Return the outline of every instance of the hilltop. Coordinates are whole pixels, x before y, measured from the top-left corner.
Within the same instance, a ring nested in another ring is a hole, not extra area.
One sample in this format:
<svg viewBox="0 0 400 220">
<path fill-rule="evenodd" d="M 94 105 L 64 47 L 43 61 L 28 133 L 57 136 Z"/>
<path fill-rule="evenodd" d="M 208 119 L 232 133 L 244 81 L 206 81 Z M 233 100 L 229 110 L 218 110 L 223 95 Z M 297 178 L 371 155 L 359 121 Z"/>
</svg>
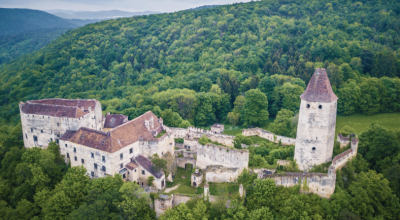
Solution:
<svg viewBox="0 0 400 220">
<path fill-rule="evenodd" d="M 282 107 L 297 112 L 297 95 L 308 81 L 316 67 L 323 67 L 327 69 L 334 92 L 339 96 L 338 113 L 350 114 L 357 112 L 372 114 L 379 112 L 399 111 L 399 96 L 388 96 L 388 90 L 395 94 L 400 93 L 396 77 L 400 75 L 398 65 L 400 13 L 399 3 L 393 0 L 382 2 L 373 1 L 332 3 L 328 1 L 261 1 L 220 6 L 204 10 L 189 10 L 172 13 L 158 14 L 104 21 L 82 27 L 68 32 L 41 50 L 4 65 L 0 66 L 0 91 L 2 108 L 7 110 L 2 112 L 2 118 L 11 118 L 18 114 L 17 103 L 21 101 L 52 97 L 75 98 L 97 98 L 103 100 L 117 98 L 118 102 L 114 110 L 121 111 L 130 107 L 140 108 L 145 105 L 156 105 L 154 98 L 161 92 L 170 89 L 187 89 L 194 93 L 209 92 L 212 85 L 217 84 L 223 94 L 229 95 L 230 109 L 238 96 L 250 89 L 259 88 L 268 96 L 268 111 L 274 116 Z M 283 85 L 290 78 L 299 78 L 290 84 Z M 276 78 L 270 79 L 271 75 L 284 75 Z M 223 114 L 216 119 L 225 119 Z M 274 89 L 276 85 L 283 90 Z M 171 108 L 167 105 L 160 108 Z M 377 97 L 372 100 L 368 97 Z"/>
</svg>

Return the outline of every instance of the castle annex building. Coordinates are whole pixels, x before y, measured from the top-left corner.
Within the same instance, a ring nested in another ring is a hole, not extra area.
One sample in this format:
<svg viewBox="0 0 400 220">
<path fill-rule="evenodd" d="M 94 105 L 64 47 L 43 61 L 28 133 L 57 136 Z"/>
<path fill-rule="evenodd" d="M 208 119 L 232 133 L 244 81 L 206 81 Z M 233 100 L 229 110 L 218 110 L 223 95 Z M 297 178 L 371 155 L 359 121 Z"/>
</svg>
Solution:
<svg viewBox="0 0 400 220">
<path fill-rule="evenodd" d="M 41 100 L 34 100 L 19 103 L 22 128 L 24 139 L 24 144 L 26 148 L 36 147 L 34 146 L 45 147 L 49 145 L 47 144 L 53 141 L 59 142 L 59 138 L 68 130 L 77 130 L 82 127 L 90 128 L 96 130 L 101 130 L 103 126 L 102 117 L 101 105 L 99 101 L 92 99 L 83 100 L 79 99 L 75 100 L 61 99 L 45 99 Z"/>
</svg>

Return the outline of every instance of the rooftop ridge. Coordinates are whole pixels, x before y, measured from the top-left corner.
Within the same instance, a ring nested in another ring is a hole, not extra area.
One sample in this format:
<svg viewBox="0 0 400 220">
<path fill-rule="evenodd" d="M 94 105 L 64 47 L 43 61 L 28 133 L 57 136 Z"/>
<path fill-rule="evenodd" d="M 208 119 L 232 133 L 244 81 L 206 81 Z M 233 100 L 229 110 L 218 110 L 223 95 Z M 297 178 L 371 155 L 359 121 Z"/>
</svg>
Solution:
<svg viewBox="0 0 400 220">
<path fill-rule="evenodd" d="M 139 118 L 146 114 L 152 111 L 150 111 L 150 110 L 137 117 L 123 124 L 117 126 L 112 129 L 111 131 L 115 130 L 119 128 L 127 125 L 134 122 L 135 121 L 141 119 Z"/>
</svg>

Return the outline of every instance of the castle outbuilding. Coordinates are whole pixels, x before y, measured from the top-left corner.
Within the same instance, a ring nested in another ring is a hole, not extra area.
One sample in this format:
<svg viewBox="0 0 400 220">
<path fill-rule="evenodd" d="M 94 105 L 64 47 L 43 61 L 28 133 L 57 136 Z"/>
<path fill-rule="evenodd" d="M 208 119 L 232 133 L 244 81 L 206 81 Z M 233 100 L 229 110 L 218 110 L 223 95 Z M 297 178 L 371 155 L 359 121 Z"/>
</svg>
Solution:
<svg viewBox="0 0 400 220">
<path fill-rule="evenodd" d="M 301 170 L 308 170 L 315 165 L 330 162 L 332 158 L 335 134 L 337 107 L 337 97 L 332 90 L 326 70 L 322 68 L 317 68 L 312 77 L 304 93 L 300 96 L 301 100 L 297 133 L 294 158 Z"/>
<path fill-rule="evenodd" d="M 59 142 L 59 138 L 68 130 L 76 131 L 82 127 L 90 128 L 94 130 L 101 130 L 103 126 L 102 123 L 102 116 L 101 105 L 99 101 L 92 99 L 78 99 L 74 100 L 54 98 L 55 99 L 47 99 L 26 101 L 25 103 L 21 102 L 19 104 L 24 144 L 26 148 L 31 148 L 36 146 L 43 147 L 47 147 L 50 142 L 54 141 Z"/>
</svg>

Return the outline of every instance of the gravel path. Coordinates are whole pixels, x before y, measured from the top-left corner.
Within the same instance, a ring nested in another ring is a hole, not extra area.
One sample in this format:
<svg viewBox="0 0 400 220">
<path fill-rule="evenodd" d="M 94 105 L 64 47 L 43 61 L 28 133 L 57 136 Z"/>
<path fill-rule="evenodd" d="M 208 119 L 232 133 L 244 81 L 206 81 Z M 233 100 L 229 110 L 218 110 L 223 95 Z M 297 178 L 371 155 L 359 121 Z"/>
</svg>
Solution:
<svg viewBox="0 0 400 220">
<path fill-rule="evenodd" d="M 164 192 L 167 193 L 168 193 L 176 189 L 181 185 L 179 184 L 175 186 L 170 188 L 166 188 Z"/>
</svg>

